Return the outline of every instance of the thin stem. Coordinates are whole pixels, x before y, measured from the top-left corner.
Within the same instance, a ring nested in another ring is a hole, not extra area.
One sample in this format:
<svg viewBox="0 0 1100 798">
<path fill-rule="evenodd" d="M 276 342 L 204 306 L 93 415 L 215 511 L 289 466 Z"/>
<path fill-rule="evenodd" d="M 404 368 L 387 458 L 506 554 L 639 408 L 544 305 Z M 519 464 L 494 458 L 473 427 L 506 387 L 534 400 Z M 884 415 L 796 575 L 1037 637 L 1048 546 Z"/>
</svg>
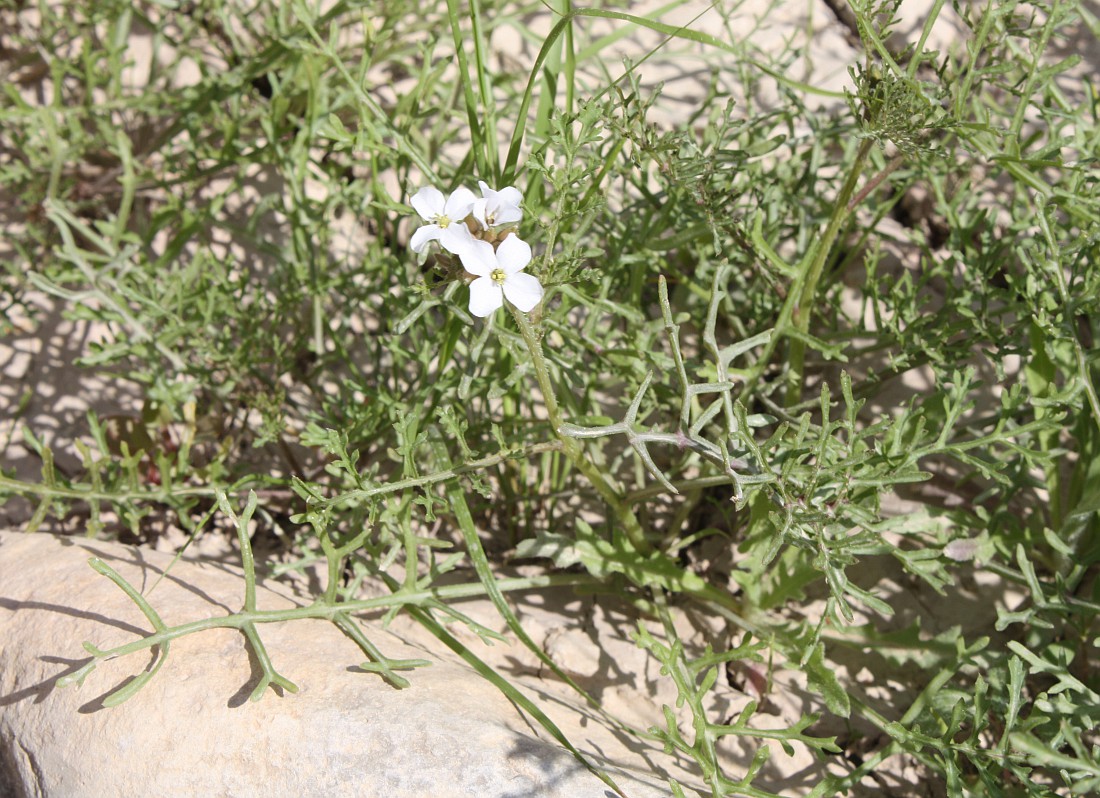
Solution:
<svg viewBox="0 0 1100 798">
<path fill-rule="evenodd" d="M 571 20 L 565 29 L 562 55 L 564 63 L 565 113 L 569 116 L 573 113 L 575 102 L 574 98 L 576 79 L 576 62 L 574 32 Z M 572 19 L 572 0 L 562 0 L 563 16 Z"/>
<path fill-rule="evenodd" d="M 483 470 L 507 460 L 524 458 L 550 451 L 562 451 L 562 445 L 558 440 L 533 445 L 516 450 L 503 452 L 478 459 L 456 467 L 428 475 L 390 482 L 370 488 L 353 490 L 325 499 L 318 496 L 318 500 L 330 505 L 349 500 L 368 498 L 400 492 L 411 489 L 446 481 L 467 473 Z"/>
<path fill-rule="evenodd" d="M 860 144 L 855 160 L 835 203 L 832 216 L 824 233 L 813 251 L 813 256 L 799 291 L 791 291 L 797 299 L 791 314 L 795 329 L 802 333 L 808 332 L 821 276 L 840 231 L 850 214 L 849 201 L 853 194 L 867 157 L 873 144 L 872 139 L 864 139 Z M 801 336 L 792 339 L 788 361 L 787 407 L 800 401 L 805 355 L 805 338 Z"/>
<path fill-rule="evenodd" d="M 577 440 L 564 434 L 562 430 L 565 422 L 561 414 L 540 342 L 526 315 L 509 305 L 530 354 L 536 377 L 553 430 L 559 441 L 562 449 L 571 462 L 589 481 L 612 510 L 635 549 L 641 553 L 651 552 L 652 548 L 646 539 L 644 530 L 630 506 L 612 486 L 602 472 L 586 455 L 584 449 Z"/>
<path fill-rule="evenodd" d="M 491 177 L 494 181 L 498 180 L 501 172 L 496 119 L 496 103 L 492 94 L 492 80 L 488 70 L 488 53 L 487 38 L 483 29 L 480 0 L 469 0 L 469 14 L 475 51 L 476 67 L 481 105 L 479 110 L 483 120 L 482 133 L 483 138 L 481 143 L 484 151 L 485 168 L 491 170 L 482 174 Z M 455 43 L 461 49 L 460 42 Z M 467 76 L 467 72 L 462 73 Z"/>
<path fill-rule="evenodd" d="M 254 624 L 275 623 L 307 618 L 333 620 L 338 616 L 350 613 L 387 609 L 400 606 L 419 606 L 432 601 L 446 602 L 463 598 L 484 596 L 488 591 L 482 583 L 474 582 L 408 591 L 362 600 L 345 601 L 334 604 L 318 603 L 282 610 L 247 610 L 227 616 L 212 617 L 162 629 L 130 643 L 100 652 L 101 658 L 113 658 L 153 647 L 187 635 L 215 628 L 231 628 L 244 630 Z M 544 576 L 504 578 L 496 580 L 496 588 L 503 592 L 566 586 L 598 587 L 602 580 L 587 574 L 553 574 Z"/>
<path fill-rule="evenodd" d="M 239 486 L 228 489 L 213 485 L 163 488 L 156 490 L 143 490 L 123 489 L 116 491 L 99 489 L 92 485 L 85 488 L 81 482 L 76 486 L 27 482 L 0 475 L 0 494 L 7 493 L 92 502 L 121 502 L 134 501 L 169 504 L 176 498 L 193 496 L 214 497 L 220 492 L 234 496 L 245 487 Z M 377 497 L 450 480 L 464 474 L 482 470 L 510 459 L 519 459 L 562 450 L 561 441 L 549 441 L 491 455 L 436 473 L 346 492 L 329 497 L 318 495 L 314 497 L 319 504 L 332 505 L 351 500 Z"/>
<path fill-rule="evenodd" d="M 670 643 L 669 660 L 666 666 L 677 671 L 671 675 L 681 688 L 681 699 L 686 699 L 692 709 L 694 736 L 692 746 L 694 759 L 701 764 L 714 795 L 721 795 L 721 776 L 715 744 L 716 737 L 706 718 L 706 711 L 703 707 L 698 692 L 691 689 L 696 683 L 695 675 L 688 665 L 683 646 L 679 644 L 679 636 L 669 609 L 665 593 L 659 586 L 652 590 L 653 601 L 667 638 Z"/>
<path fill-rule="evenodd" d="M 245 591 L 244 608 L 245 612 L 253 612 L 256 608 L 256 601 L 255 590 L 256 584 L 254 559 L 250 544 L 247 527 L 256 509 L 258 501 L 255 492 L 250 490 L 245 509 L 239 518 L 223 492 L 218 490 L 216 497 L 219 508 L 231 521 L 236 527 L 241 553 L 245 584 Z"/>
<path fill-rule="evenodd" d="M 125 489 L 114 492 L 103 490 L 98 490 L 91 486 L 87 489 L 53 484 L 26 482 L 0 475 L 0 492 L 8 492 L 23 495 L 29 494 L 46 497 L 79 500 L 87 502 L 108 501 L 114 502 L 131 501 L 143 501 L 169 504 L 174 497 L 201 496 L 213 497 L 218 491 L 217 486 L 194 486 L 155 490 L 139 490 Z"/>
<path fill-rule="evenodd" d="M 1049 249 L 1050 263 L 1049 271 L 1058 292 L 1062 308 L 1071 308 L 1071 299 L 1061 258 L 1061 250 L 1054 236 L 1047 213 L 1046 207 L 1040 200 L 1037 204 L 1036 218 Z M 1091 369 L 1086 352 L 1075 329 L 1073 317 L 1071 315 L 1066 321 L 1065 326 L 1073 347 L 1078 376 L 1087 398 L 1094 422 L 1100 431 L 1100 400 L 1091 377 Z"/>
<path fill-rule="evenodd" d="M 479 173 L 486 176 L 491 175 L 487 158 L 488 149 L 485 145 L 487 132 L 480 119 L 474 93 L 474 81 L 470 80 L 469 65 L 464 46 L 465 37 L 460 26 L 460 19 L 465 15 L 456 0 L 448 0 L 447 5 L 457 63 L 461 78 L 460 82 L 463 88 L 467 117 L 467 123 L 471 134 L 473 155 Z M 470 12 L 476 20 L 477 12 L 476 5 Z M 483 95 L 482 101 L 485 105 L 491 100 Z M 482 71 L 482 65 L 479 58 L 478 68 L 479 76 Z"/>
<path fill-rule="evenodd" d="M 857 207 L 875 190 L 895 171 L 905 163 L 905 157 L 904 153 L 897 153 L 885 167 L 866 183 L 862 189 L 848 202 L 847 207 L 848 212 L 852 211 Z"/>
<path fill-rule="evenodd" d="M 774 328 L 759 357 L 745 378 L 745 388 L 739 399 L 747 407 L 779 343 L 792 327 L 797 331 L 807 331 L 812 313 L 801 309 L 812 301 L 825 263 L 843 223 L 850 213 L 848 205 L 873 142 L 869 138 L 861 142 L 853 165 L 838 196 L 826 231 L 801 264 L 784 301 Z M 800 393 L 800 385 L 805 346 L 803 341 L 795 339 L 791 341 L 790 369 L 787 405 L 796 404 Z"/>
</svg>

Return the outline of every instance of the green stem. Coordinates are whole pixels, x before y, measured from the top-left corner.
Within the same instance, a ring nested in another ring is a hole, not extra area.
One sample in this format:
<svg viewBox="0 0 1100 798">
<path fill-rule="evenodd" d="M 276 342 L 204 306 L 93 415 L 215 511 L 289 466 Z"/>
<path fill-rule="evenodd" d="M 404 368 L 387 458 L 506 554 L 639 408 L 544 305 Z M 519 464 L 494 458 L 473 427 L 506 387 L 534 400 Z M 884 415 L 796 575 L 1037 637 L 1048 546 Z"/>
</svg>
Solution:
<svg viewBox="0 0 1100 798">
<path fill-rule="evenodd" d="M 228 488 L 213 485 L 207 486 L 165 487 L 149 490 L 134 489 L 106 490 L 82 483 L 71 486 L 23 481 L 0 475 L 0 495 L 7 493 L 88 502 L 147 502 L 172 505 L 173 499 L 192 496 L 215 497 L 220 491 L 232 496 L 244 488 L 240 485 Z M 515 450 L 490 455 L 444 471 L 355 490 L 328 497 L 317 494 L 313 498 L 322 505 L 335 505 L 351 500 L 358 500 L 403 492 L 407 490 L 447 481 L 463 474 L 479 471 L 510 459 L 519 459 L 562 450 L 562 444 L 557 441 L 550 441 Z"/>
<path fill-rule="evenodd" d="M 761 384 L 761 377 L 769 365 L 776 348 L 792 328 L 804 332 L 808 330 L 811 314 L 808 308 L 804 314 L 801 310 L 812 302 L 825 263 L 843 223 L 854 209 L 848 206 L 872 143 L 869 138 L 861 142 L 853 165 L 838 196 L 825 233 L 803 259 L 795 275 L 770 337 L 757 360 L 745 377 L 745 387 L 739 399 L 744 406 L 749 406 L 752 396 Z M 806 344 L 798 340 L 792 340 L 789 361 L 792 365 L 788 383 L 787 407 L 797 404 Z"/>
<path fill-rule="evenodd" d="M 19 495 L 34 495 L 62 499 L 78 500 L 88 502 L 101 502 L 145 501 L 166 504 L 171 504 L 173 498 L 193 496 L 214 496 L 219 489 L 214 486 L 192 486 L 167 489 L 144 490 L 138 489 L 122 489 L 116 492 L 105 490 L 97 490 L 93 485 L 86 489 L 53 484 L 26 482 L 0 475 L 0 493 L 6 492 Z"/>
<path fill-rule="evenodd" d="M 456 0 L 448 0 L 447 5 L 456 58 L 463 90 L 467 116 L 467 122 L 472 140 L 471 144 L 477 171 L 482 175 L 488 177 L 495 172 L 496 158 L 493 159 L 494 172 L 490 172 L 490 166 L 487 156 L 489 149 L 487 142 L 488 133 L 479 116 L 479 111 L 474 92 L 474 81 L 470 79 L 469 65 L 464 46 L 465 36 L 461 29 L 460 20 L 466 15 Z M 478 11 L 476 6 L 468 12 L 474 17 L 476 27 Z M 483 65 L 478 55 L 478 68 L 479 78 L 483 70 Z M 492 99 L 483 95 L 482 101 L 485 108 Z M 477 49 L 477 30 L 475 26 L 475 49 Z M 491 145 L 495 149 L 495 140 Z"/>
<path fill-rule="evenodd" d="M 520 449 L 498 453 L 446 470 L 423 476 L 409 478 L 394 482 L 389 482 L 369 488 L 352 490 L 329 498 L 317 497 L 318 501 L 330 505 L 350 500 L 358 500 L 400 492 L 441 482 L 447 481 L 463 474 L 480 471 L 510 459 L 518 459 L 533 456 L 544 452 L 561 450 L 562 446 L 558 441 L 537 444 Z"/>
<path fill-rule="evenodd" d="M 574 98 L 576 79 L 576 62 L 573 24 L 566 25 L 562 54 L 564 63 L 565 112 L 567 116 L 573 113 L 575 102 Z M 572 17 L 572 0 L 561 0 L 562 10 L 565 17 Z"/>
<path fill-rule="evenodd" d="M 219 490 L 216 495 L 217 504 L 223 513 L 233 522 L 237 529 L 238 541 L 241 549 L 242 565 L 245 582 L 245 592 L 244 607 L 245 613 L 256 611 L 256 592 L 255 565 L 247 528 L 258 504 L 257 496 L 254 491 L 250 491 L 247 500 L 245 509 L 239 517 L 231 506 L 225 493 Z"/>
<path fill-rule="evenodd" d="M 529 352 L 551 425 L 564 453 L 570 461 L 593 486 L 612 511 L 635 549 L 641 553 L 650 553 L 652 548 L 646 539 L 644 530 L 630 506 L 609 482 L 598 466 L 587 457 L 582 446 L 576 439 L 562 433 L 564 423 L 551 380 L 547 363 L 542 351 L 541 344 L 527 316 L 509 305 Z"/>
<path fill-rule="evenodd" d="M 714 795 L 721 795 L 721 774 L 716 747 L 717 738 L 707 719 L 707 714 L 702 704 L 701 693 L 693 689 L 696 685 L 696 676 L 688 665 L 682 645 L 671 646 L 666 667 L 676 672 L 670 674 L 679 688 L 681 700 L 686 700 L 690 707 L 693 719 L 694 740 L 691 746 L 693 756 L 703 768 L 705 777 Z M 679 636 L 670 612 L 665 592 L 659 586 L 652 590 L 653 601 L 667 638 L 670 642 L 679 640 Z"/>
<path fill-rule="evenodd" d="M 500 172 L 499 146 L 497 138 L 496 103 L 492 93 L 492 80 L 488 70 L 489 53 L 488 48 L 488 39 L 483 28 L 480 0 L 469 0 L 469 16 L 475 53 L 477 78 L 481 103 L 480 111 L 483 138 L 481 143 L 484 153 L 485 167 L 481 174 L 495 182 L 499 180 Z M 461 43 L 456 41 L 456 47 L 461 48 Z M 463 75 L 469 76 L 464 70 Z"/>
<path fill-rule="evenodd" d="M 337 592 L 342 565 L 342 560 L 331 539 L 327 529 L 319 531 L 318 536 L 326 562 L 326 580 L 324 592 L 319 600 L 326 605 L 332 605 L 336 603 L 337 597 Z"/>
<path fill-rule="evenodd" d="M 1043 204 L 1037 204 L 1035 217 L 1049 249 L 1049 266 L 1048 271 L 1057 290 L 1062 308 L 1068 309 L 1072 307 L 1072 303 L 1061 258 L 1062 250 L 1055 238 L 1047 213 L 1047 207 Z M 1073 347 L 1078 377 L 1084 390 L 1094 423 L 1100 431 L 1100 397 L 1092 380 L 1089 359 L 1075 328 L 1074 318 L 1070 315 L 1065 322 L 1065 329 Z"/>
<path fill-rule="evenodd" d="M 318 603 L 282 610 L 247 610 L 230 615 L 206 618 L 172 627 L 166 627 L 130 643 L 99 652 L 100 658 L 114 658 L 150 648 L 190 634 L 216 628 L 229 628 L 245 630 L 255 624 L 274 623 L 308 618 L 330 620 L 351 613 L 388 609 L 399 606 L 419 606 L 432 601 L 449 601 L 486 595 L 487 589 L 481 582 L 440 586 L 412 591 L 403 591 L 370 599 L 338 602 L 334 604 Z M 599 587 L 601 580 L 586 574 L 554 574 L 545 576 L 505 578 L 496 580 L 496 588 L 502 592 L 539 589 L 563 586 Z"/>
<path fill-rule="evenodd" d="M 801 333 L 808 332 L 819 285 L 824 269 L 840 231 L 853 209 L 849 208 L 849 203 L 873 143 L 872 139 L 864 139 L 861 143 L 854 162 L 834 205 L 833 213 L 822 237 L 812 251 L 813 258 L 808 267 L 803 269 L 788 298 L 796 299 L 791 314 L 794 329 Z M 793 339 L 790 346 L 786 404 L 789 408 L 800 401 L 805 357 L 805 338 L 800 336 Z"/>
</svg>

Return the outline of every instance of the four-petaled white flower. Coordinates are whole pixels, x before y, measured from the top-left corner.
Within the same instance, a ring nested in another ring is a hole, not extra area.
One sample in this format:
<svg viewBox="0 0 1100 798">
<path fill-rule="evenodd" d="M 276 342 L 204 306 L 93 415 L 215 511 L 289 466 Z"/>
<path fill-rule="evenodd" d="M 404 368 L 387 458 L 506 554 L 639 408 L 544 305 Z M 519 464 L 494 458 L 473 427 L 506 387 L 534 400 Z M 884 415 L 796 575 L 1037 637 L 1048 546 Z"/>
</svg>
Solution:
<svg viewBox="0 0 1100 798">
<path fill-rule="evenodd" d="M 476 277 L 470 285 L 470 313 L 485 318 L 501 307 L 506 299 L 522 312 L 529 312 L 542 300 L 544 290 L 536 277 L 522 272 L 532 259 L 531 247 L 513 232 L 497 233 L 481 233 L 468 226 L 467 217 L 473 215 L 483 231 L 518 222 L 522 219 L 522 194 L 512 185 L 496 191 L 483 181 L 478 181 L 482 196 L 479 200 L 469 189 L 459 187 L 448 197 L 432 186 L 421 187 L 410 199 L 410 204 L 427 223 L 416 230 L 410 241 L 410 248 L 420 254 L 431 241 L 438 241 L 442 248 L 459 257 L 465 269 Z"/>
<path fill-rule="evenodd" d="M 464 268 L 478 277 L 470 285 L 469 311 L 476 316 L 485 318 L 501 307 L 505 298 L 522 312 L 528 312 L 538 304 L 543 295 L 543 288 L 536 278 L 522 271 L 532 259 L 531 246 L 514 234 L 510 234 L 500 242 L 495 252 L 491 243 L 475 239 L 459 254 Z"/>
<path fill-rule="evenodd" d="M 443 248 L 457 255 L 474 240 L 464 221 L 471 213 L 477 200 L 472 191 L 463 187 L 458 188 L 448 197 L 434 187 L 428 186 L 420 189 L 410 199 L 410 204 L 428 224 L 417 229 L 411 238 L 410 247 L 414 252 L 419 253 L 433 240 L 438 240 Z"/>
<path fill-rule="evenodd" d="M 475 201 L 472 211 L 475 217 L 484 229 L 520 221 L 522 217 L 522 212 L 519 206 L 523 196 L 516 187 L 509 186 L 499 191 L 490 188 L 484 181 L 478 181 L 483 197 Z"/>
</svg>

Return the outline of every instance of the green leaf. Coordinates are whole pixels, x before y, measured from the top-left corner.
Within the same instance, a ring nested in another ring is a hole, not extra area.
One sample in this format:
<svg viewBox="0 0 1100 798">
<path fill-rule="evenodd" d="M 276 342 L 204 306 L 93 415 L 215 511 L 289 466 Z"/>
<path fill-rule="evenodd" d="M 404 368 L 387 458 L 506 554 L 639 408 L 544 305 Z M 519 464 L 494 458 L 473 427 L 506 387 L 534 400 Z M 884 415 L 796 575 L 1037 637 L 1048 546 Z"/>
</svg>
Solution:
<svg viewBox="0 0 1100 798">
<path fill-rule="evenodd" d="M 698 575 L 686 570 L 673 559 L 660 552 L 640 554 L 625 536 L 615 535 L 611 541 L 599 537 L 585 521 L 575 519 L 576 539 L 572 540 L 563 535 L 552 533 L 541 534 L 534 540 L 523 541 L 517 548 L 517 557 L 549 557 L 561 568 L 581 564 L 591 575 L 603 578 L 613 574 L 623 575 L 637 586 L 657 586 L 674 593 L 704 593 L 708 584 Z"/>
<path fill-rule="evenodd" d="M 827 708 L 836 715 L 845 718 L 849 717 L 851 712 L 850 698 L 838 680 L 834 666 L 825 662 L 825 648 L 823 642 L 818 642 L 805 664 L 805 669 L 809 682 L 810 687 L 819 693 L 824 700 Z"/>
</svg>

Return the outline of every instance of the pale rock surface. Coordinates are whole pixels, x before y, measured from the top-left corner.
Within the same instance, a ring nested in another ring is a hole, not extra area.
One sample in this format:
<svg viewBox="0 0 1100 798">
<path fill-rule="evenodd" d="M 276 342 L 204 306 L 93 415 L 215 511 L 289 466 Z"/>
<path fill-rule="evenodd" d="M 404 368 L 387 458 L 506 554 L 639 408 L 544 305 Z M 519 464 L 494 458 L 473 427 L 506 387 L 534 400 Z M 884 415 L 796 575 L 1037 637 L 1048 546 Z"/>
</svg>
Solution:
<svg viewBox="0 0 1100 798">
<path fill-rule="evenodd" d="M 180 562 L 150 591 L 172 557 L 158 552 L 82 539 L 0 532 L 0 798 L 71 798 L 132 795 L 213 796 L 291 795 L 408 798 L 434 796 L 610 798 L 612 791 L 520 713 L 501 693 L 459 660 L 440 658 L 441 643 L 429 651 L 371 623 L 369 634 L 389 657 L 432 659 L 433 665 L 408 674 L 412 686 L 401 691 L 356 667 L 365 659 L 356 646 L 326 621 L 265 624 L 260 631 L 276 669 L 300 687 L 298 695 L 268 693 L 256 704 L 246 700 L 261 673 L 237 631 L 215 629 L 175 640 L 163 669 L 134 698 L 118 707 L 103 708 L 103 697 L 149 664 L 145 651 L 102 663 L 80 687 L 57 688 L 55 681 L 88 661 L 82 641 L 109 648 L 132 640 L 150 626 L 135 605 L 112 584 L 86 564 L 89 557 L 101 557 L 146 595 L 168 626 L 239 609 L 244 585 L 238 569 L 215 563 Z M 592 761 L 607 769 L 631 798 L 668 795 L 667 782 L 653 774 L 622 774 L 613 763 L 637 760 L 637 739 L 625 741 L 591 724 L 579 698 L 572 707 L 557 699 L 554 717 Z M 272 609 L 304 603 L 279 586 L 258 589 L 258 607 Z"/>
</svg>

